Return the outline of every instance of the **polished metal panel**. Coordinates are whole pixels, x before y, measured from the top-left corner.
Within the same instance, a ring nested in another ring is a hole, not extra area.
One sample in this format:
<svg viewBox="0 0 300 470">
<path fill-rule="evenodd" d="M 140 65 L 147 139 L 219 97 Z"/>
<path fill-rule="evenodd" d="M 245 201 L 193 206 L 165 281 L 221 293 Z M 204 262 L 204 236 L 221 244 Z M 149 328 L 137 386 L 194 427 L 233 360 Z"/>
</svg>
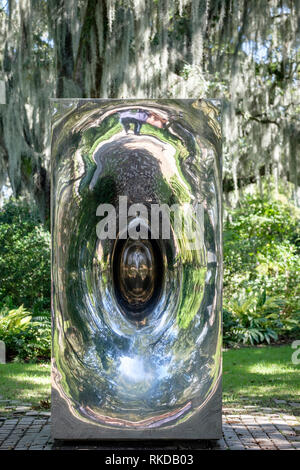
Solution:
<svg viewBox="0 0 300 470">
<path fill-rule="evenodd" d="M 53 402 L 53 436 L 59 438 L 163 437 L 218 438 L 220 433 L 221 411 L 220 385 L 221 369 L 221 300 L 222 278 L 221 203 L 221 143 L 219 103 L 205 100 L 68 100 L 53 100 L 51 164 L 52 168 L 52 222 L 53 350 L 52 384 Z M 164 226 L 165 215 L 170 222 Z"/>
</svg>

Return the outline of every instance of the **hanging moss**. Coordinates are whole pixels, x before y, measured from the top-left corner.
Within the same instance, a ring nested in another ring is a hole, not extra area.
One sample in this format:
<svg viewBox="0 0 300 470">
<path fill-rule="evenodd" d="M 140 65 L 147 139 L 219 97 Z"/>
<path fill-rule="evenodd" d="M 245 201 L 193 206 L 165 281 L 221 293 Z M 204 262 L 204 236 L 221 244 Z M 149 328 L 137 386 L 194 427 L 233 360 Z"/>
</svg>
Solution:
<svg viewBox="0 0 300 470">
<path fill-rule="evenodd" d="M 259 186 L 260 169 L 272 167 L 274 178 L 284 177 L 294 184 L 295 203 L 299 184 L 299 153 L 294 150 L 300 142 L 299 101 L 297 42 L 299 15 L 299 0 L 262 0 L 255 2 L 244 0 L 156 0 L 86 0 L 12 0 L 0 10 L 0 38 L 4 45 L 0 57 L 3 78 L 6 86 L 7 104 L 0 107 L 0 180 L 5 181 L 8 175 L 15 195 L 33 193 L 45 214 L 48 209 L 50 112 L 49 97 L 154 98 L 195 98 L 208 96 L 227 100 L 223 107 L 224 161 L 224 177 L 235 187 L 235 204 L 242 190 L 238 182 L 253 176 Z M 25 177 L 28 167 L 32 169 L 31 178 Z M 22 155 L 26 155 L 26 165 L 21 164 Z"/>
</svg>

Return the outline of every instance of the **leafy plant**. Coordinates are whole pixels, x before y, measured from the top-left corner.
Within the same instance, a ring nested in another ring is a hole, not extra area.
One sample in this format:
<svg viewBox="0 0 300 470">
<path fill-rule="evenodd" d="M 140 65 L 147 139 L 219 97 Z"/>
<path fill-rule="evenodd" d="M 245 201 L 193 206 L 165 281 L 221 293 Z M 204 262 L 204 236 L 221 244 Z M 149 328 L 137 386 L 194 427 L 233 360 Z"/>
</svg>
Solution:
<svg viewBox="0 0 300 470">
<path fill-rule="evenodd" d="M 252 297 L 244 299 L 233 300 L 225 304 L 224 313 L 225 322 L 224 325 L 225 331 L 224 340 L 228 345 L 232 342 L 247 344 L 252 345 L 265 342 L 269 344 L 273 340 L 277 340 L 280 333 L 284 330 L 286 331 L 297 326 L 298 322 L 295 318 L 285 318 L 282 314 L 284 307 L 284 301 L 274 297 L 267 297 L 265 291 L 258 298 Z"/>
<path fill-rule="evenodd" d="M 12 310 L 0 317 L 0 321 L 1 335 L 10 334 L 11 332 L 18 333 L 25 331 L 31 319 L 30 313 L 25 309 L 23 305 L 16 309 Z"/>
<path fill-rule="evenodd" d="M 263 198 L 256 194 L 247 196 L 241 200 L 237 208 L 229 212 L 224 226 L 224 343 L 239 342 L 253 344 L 263 342 L 270 342 L 280 337 L 296 336 L 299 332 L 300 295 L 299 288 L 299 274 L 300 261 L 298 211 L 286 199 L 278 200 Z"/>
<path fill-rule="evenodd" d="M 4 341 L 7 349 L 8 357 L 17 360 L 36 360 L 50 357 L 51 339 L 51 324 L 49 318 L 44 316 L 39 320 L 33 319 L 31 314 L 22 305 L 17 309 L 7 311 L 5 307 L 0 313 L 0 340 Z"/>
<path fill-rule="evenodd" d="M 20 201 L 10 200 L 3 207 L 0 211 L 0 302 L 11 307 L 15 307 L 23 304 L 26 308 L 30 308 L 35 313 L 50 310 L 50 235 L 39 219 L 36 212 L 24 202 Z"/>
</svg>

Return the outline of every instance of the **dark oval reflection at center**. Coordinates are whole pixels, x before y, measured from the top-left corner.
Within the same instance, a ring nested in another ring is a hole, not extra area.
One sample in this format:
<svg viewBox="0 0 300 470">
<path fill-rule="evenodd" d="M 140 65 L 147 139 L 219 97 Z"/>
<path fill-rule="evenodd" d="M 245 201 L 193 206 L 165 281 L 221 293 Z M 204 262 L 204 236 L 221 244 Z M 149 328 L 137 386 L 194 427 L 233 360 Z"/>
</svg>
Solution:
<svg viewBox="0 0 300 470">
<path fill-rule="evenodd" d="M 122 294 L 126 299 L 129 304 L 136 305 L 142 304 L 148 301 L 151 297 L 154 290 L 155 266 L 155 262 L 152 248 L 150 243 L 145 240 L 141 241 L 127 240 L 121 254 L 120 263 L 120 285 Z"/>
</svg>

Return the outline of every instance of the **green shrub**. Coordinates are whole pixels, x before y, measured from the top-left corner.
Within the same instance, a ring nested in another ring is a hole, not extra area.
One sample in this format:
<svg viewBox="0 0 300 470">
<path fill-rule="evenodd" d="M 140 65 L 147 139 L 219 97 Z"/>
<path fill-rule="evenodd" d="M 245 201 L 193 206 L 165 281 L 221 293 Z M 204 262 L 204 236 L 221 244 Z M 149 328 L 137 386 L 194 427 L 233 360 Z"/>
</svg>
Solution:
<svg viewBox="0 0 300 470">
<path fill-rule="evenodd" d="M 283 299 L 267 297 L 265 291 L 263 294 L 257 298 L 253 296 L 246 299 L 233 300 L 225 302 L 223 311 L 224 319 L 224 340 L 225 344 L 237 343 L 250 344 L 252 345 L 265 342 L 269 344 L 273 340 L 277 340 L 280 334 L 294 331 L 298 327 L 298 322 L 296 318 L 288 318 L 282 314 L 285 304 Z"/>
<path fill-rule="evenodd" d="M 36 210 L 23 201 L 10 200 L 0 209 L 0 339 L 4 341 L 6 345 L 8 359 L 34 361 L 50 357 L 51 337 L 50 308 L 51 301 L 50 248 L 50 235 L 39 218 Z"/>
<path fill-rule="evenodd" d="M 50 311 L 50 295 L 51 291 L 50 276 L 50 235 L 39 219 L 37 213 L 27 204 L 21 201 L 9 200 L 0 211 L 0 304 L 15 307 L 22 304 L 31 310 L 35 313 L 43 311 Z"/>
<path fill-rule="evenodd" d="M 244 197 L 235 210 L 230 211 L 228 219 L 224 225 L 224 342 L 260 343 L 275 340 L 280 336 L 292 337 L 299 334 L 299 269 L 300 265 L 299 232 L 298 220 L 299 216 L 299 211 L 285 201 L 262 198 L 258 194 Z"/>
<path fill-rule="evenodd" d="M 0 340 L 4 341 L 6 345 L 8 359 L 23 360 L 31 360 L 35 361 L 40 359 L 42 360 L 50 357 L 51 343 L 51 323 L 48 317 L 42 317 L 39 319 L 33 318 L 31 314 L 22 305 L 18 309 L 8 310 L 4 307 L 0 313 Z"/>
</svg>

